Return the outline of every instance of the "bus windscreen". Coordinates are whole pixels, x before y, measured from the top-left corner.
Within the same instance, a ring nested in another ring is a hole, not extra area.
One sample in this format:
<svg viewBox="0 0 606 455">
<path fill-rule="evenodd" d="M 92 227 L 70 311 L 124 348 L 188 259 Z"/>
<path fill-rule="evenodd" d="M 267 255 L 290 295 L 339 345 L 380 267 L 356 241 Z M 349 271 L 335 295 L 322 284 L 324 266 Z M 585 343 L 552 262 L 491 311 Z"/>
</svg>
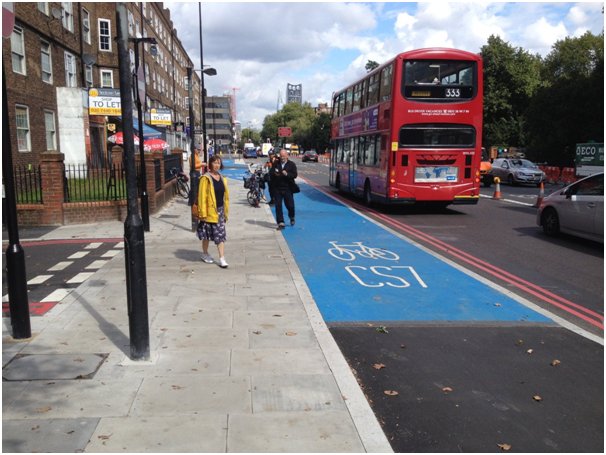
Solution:
<svg viewBox="0 0 606 455">
<path fill-rule="evenodd" d="M 476 63 L 471 61 L 423 60 L 409 60 L 405 62 L 403 74 L 402 89 L 403 96 L 408 99 L 453 101 L 470 99 L 475 96 L 477 83 L 476 70 Z"/>
</svg>

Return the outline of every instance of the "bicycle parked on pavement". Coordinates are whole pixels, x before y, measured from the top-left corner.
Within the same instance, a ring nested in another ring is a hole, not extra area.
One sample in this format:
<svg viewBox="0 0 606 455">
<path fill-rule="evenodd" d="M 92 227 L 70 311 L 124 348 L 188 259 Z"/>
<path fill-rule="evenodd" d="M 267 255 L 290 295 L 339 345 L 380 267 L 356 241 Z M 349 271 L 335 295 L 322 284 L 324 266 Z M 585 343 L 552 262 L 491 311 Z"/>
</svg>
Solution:
<svg viewBox="0 0 606 455">
<path fill-rule="evenodd" d="M 176 183 L 176 190 L 179 195 L 184 199 L 188 199 L 190 190 L 189 183 L 188 185 L 189 178 L 183 170 L 176 167 L 173 167 L 170 171 L 170 175 L 176 178 L 177 182 Z"/>
<path fill-rule="evenodd" d="M 247 200 L 251 206 L 258 208 L 261 200 L 265 201 L 264 189 L 265 187 L 264 170 L 260 166 L 255 169 L 252 165 L 249 165 L 249 169 L 243 177 L 244 183 L 244 188 L 249 189 L 247 196 Z"/>
</svg>

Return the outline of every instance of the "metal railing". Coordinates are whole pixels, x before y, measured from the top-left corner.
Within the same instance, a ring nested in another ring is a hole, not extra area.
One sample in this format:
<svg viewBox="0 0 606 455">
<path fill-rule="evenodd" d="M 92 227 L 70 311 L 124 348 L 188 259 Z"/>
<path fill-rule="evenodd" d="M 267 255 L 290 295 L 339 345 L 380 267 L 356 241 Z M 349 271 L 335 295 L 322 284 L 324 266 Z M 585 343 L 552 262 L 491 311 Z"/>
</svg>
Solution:
<svg viewBox="0 0 606 455">
<path fill-rule="evenodd" d="M 176 168 L 181 170 L 181 157 L 178 155 L 169 155 L 164 157 L 164 182 L 168 182 L 175 178 L 177 174 L 171 174 L 171 169 Z"/>
<path fill-rule="evenodd" d="M 43 204 L 42 189 L 42 184 L 40 166 L 34 166 L 30 165 L 14 165 L 14 185 L 17 204 Z"/>
<path fill-rule="evenodd" d="M 84 164 L 68 164 L 64 166 L 64 202 L 88 202 L 114 200 L 127 199 L 127 188 L 124 170 L 121 165 L 114 164 L 108 168 L 91 168 Z"/>
</svg>

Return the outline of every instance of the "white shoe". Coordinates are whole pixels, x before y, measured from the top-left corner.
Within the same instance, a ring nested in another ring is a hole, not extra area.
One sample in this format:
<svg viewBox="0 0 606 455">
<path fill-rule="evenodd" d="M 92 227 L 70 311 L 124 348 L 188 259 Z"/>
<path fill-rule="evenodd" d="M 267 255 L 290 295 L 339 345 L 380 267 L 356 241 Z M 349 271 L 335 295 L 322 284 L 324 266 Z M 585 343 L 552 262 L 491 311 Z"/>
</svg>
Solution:
<svg viewBox="0 0 606 455">
<path fill-rule="evenodd" d="M 204 252 L 201 257 L 201 260 L 206 263 L 211 264 L 209 263 L 214 263 L 214 259 L 208 254 L 204 254 Z"/>
<path fill-rule="evenodd" d="M 221 268 L 227 268 L 228 266 L 228 264 L 223 256 L 219 260 L 219 264 Z"/>
</svg>

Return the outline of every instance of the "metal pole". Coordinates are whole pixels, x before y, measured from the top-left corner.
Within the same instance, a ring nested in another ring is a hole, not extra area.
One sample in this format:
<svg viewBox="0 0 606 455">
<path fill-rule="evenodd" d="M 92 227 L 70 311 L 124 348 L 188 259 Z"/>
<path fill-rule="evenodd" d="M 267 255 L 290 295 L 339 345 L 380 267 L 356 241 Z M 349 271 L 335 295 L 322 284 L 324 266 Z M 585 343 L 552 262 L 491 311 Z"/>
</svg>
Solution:
<svg viewBox="0 0 606 455">
<path fill-rule="evenodd" d="M 150 352 L 146 272 L 145 263 L 145 249 L 143 224 L 138 212 L 137 189 L 134 141 L 132 75 L 130 74 L 128 50 L 128 31 L 127 10 L 123 1 L 116 4 L 117 43 L 118 55 L 121 103 L 123 123 L 124 145 L 124 158 L 127 186 L 127 215 L 124 225 L 127 297 L 130 338 L 130 355 L 133 360 L 149 360 Z"/>
<path fill-rule="evenodd" d="M 139 82 L 138 72 L 140 64 L 139 55 L 139 48 L 140 40 L 134 38 L 135 64 L 135 79 L 137 82 L 137 103 L 136 101 L 138 116 L 139 144 L 140 164 L 140 184 L 141 214 L 145 232 L 150 232 L 149 207 L 147 188 L 146 169 L 144 146 L 143 121 L 142 103 L 146 100 L 142 100 L 141 101 L 138 88 Z M 142 81 L 145 85 L 145 80 Z"/>
<path fill-rule="evenodd" d="M 204 163 L 208 163 L 207 145 L 206 130 L 206 122 L 205 101 L 206 93 L 205 95 L 204 75 L 203 52 L 202 27 L 202 23 L 201 2 L 199 2 L 199 29 L 200 51 L 200 59 L 201 65 L 200 69 L 201 73 L 201 93 L 202 115 L 203 156 Z"/>
<path fill-rule="evenodd" d="M 2 157 L 3 179 L 6 186 L 5 205 L 7 212 L 7 227 L 9 238 L 9 243 L 5 252 L 10 315 L 13 339 L 25 339 L 31 337 L 31 330 L 26 278 L 25 257 L 24 251 L 19 242 L 19 238 L 14 180 L 7 94 L 4 69 L 4 64 L 2 70 L 3 116 L 3 150 Z"/>
<path fill-rule="evenodd" d="M 195 158 L 194 154 L 196 154 L 194 142 L 194 125 L 193 94 L 193 68 L 188 66 L 187 70 L 188 84 L 189 116 L 190 157 L 191 159 L 190 164 L 190 192 L 189 205 L 193 205 L 197 199 L 198 195 L 198 178 L 195 171 Z M 197 221 L 192 212 L 191 217 L 191 228 L 193 233 L 197 227 Z M 205 145 L 203 150 L 206 150 Z M 203 137 L 203 142 L 205 141 Z"/>
</svg>

